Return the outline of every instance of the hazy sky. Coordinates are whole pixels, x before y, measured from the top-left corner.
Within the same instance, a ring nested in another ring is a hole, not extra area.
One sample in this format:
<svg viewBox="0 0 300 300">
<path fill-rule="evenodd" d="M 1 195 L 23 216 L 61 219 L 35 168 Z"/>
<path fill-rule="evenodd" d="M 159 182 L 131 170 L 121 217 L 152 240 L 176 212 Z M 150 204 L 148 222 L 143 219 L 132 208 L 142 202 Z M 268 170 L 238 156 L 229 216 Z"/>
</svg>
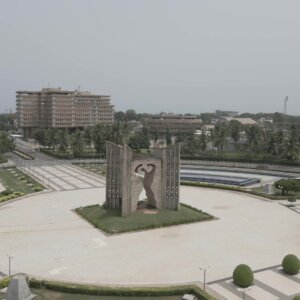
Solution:
<svg viewBox="0 0 300 300">
<path fill-rule="evenodd" d="M 139 112 L 188 112 L 197 113 L 213 111 L 217 109 L 257 112 L 266 112 L 283 111 L 284 96 L 289 95 L 288 114 L 300 114 L 300 0 L 150 0 L 35 0 L 0 0 L 0 112 L 15 107 L 15 90 L 38 90 L 46 86 L 76 89 L 79 85 L 82 90 L 88 90 L 94 93 L 111 95 L 117 110 L 132 108 Z"/>
</svg>

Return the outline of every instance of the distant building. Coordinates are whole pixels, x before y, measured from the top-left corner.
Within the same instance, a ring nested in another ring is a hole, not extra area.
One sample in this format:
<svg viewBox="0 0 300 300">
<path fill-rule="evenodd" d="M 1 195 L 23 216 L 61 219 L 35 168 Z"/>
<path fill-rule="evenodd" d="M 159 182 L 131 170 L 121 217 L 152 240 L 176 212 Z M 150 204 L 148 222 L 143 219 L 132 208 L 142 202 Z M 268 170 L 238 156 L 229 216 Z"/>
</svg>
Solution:
<svg viewBox="0 0 300 300">
<path fill-rule="evenodd" d="M 254 120 L 251 118 L 237 118 L 227 117 L 223 117 L 225 118 L 221 118 L 227 123 L 228 123 L 232 120 L 235 120 L 239 122 L 243 125 L 258 125 L 258 123 Z"/>
<path fill-rule="evenodd" d="M 230 111 L 216 110 L 216 115 L 219 116 L 235 117 L 237 116 L 239 112 L 237 111 Z"/>
<path fill-rule="evenodd" d="M 194 115 L 182 115 L 168 114 L 170 115 L 156 116 L 158 117 L 148 118 L 143 121 L 144 127 L 151 133 L 161 133 L 163 134 L 169 132 L 172 134 L 183 133 L 194 133 L 197 129 L 200 130 L 202 126 L 202 120 L 198 118 Z"/>
<path fill-rule="evenodd" d="M 273 124 L 273 119 L 270 117 L 262 117 L 259 119 L 259 123 L 264 125 L 266 123 Z"/>
<path fill-rule="evenodd" d="M 16 91 L 16 99 L 18 126 L 22 129 L 25 137 L 32 137 L 32 131 L 37 128 L 84 128 L 93 126 L 99 123 L 111 124 L 113 121 L 114 106 L 110 102 L 110 96 L 98 95 L 93 95 L 88 92 L 76 91 L 67 91 L 60 88 L 45 88 L 40 91 Z"/>
</svg>

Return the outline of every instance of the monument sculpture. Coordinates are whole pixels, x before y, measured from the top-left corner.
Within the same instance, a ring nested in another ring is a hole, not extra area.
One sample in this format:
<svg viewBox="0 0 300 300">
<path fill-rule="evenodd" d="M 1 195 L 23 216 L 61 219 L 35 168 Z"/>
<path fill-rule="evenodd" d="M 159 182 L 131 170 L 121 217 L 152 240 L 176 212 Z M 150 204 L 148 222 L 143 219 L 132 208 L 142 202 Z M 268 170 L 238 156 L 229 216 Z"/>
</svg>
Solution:
<svg viewBox="0 0 300 300">
<path fill-rule="evenodd" d="M 107 172 L 106 175 L 106 199 L 105 206 L 110 209 L 115 209 L 121 211 L 122 216 L 127 216 L 137 210 L 139 196 L 143 188 L 145 189 L 148 205 L 160 209 L 179 210 L 179 204 L 180 168 L 180 144 L 176 144 L 165 148 L 154 148 L 152 156 L 138 154 L 134 153 L 128 145 L 121 146 L 107 141 L 106 146 Z"/>
</svg>

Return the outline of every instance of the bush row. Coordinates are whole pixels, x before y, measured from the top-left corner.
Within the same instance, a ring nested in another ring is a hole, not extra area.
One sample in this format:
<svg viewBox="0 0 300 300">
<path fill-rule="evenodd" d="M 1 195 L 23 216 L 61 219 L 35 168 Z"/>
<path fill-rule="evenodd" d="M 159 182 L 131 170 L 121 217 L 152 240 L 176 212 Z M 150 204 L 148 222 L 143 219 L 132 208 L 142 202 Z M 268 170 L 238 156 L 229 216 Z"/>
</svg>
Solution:
<svg viewBox="0 0 300 300">
<path fill-rule="evenodd" d="M 13 150 L 12 152 L 18 156 L 26 160 L 33 160 L 36 159 L 32 156 L 19 150 Z"/>
<path fill-rule="evenodd" d="M 0 195 L 0 203 L 3 202 L 19 197 L 24 195 L 24 193 L 18 192 L 14 192 L 14 193 L 7 195 Z"/>
<path fill-rule="evenodd" d="M 40 151 L 48 155 L 55 157 L 59 159 L 66 159 L 79 158 L 88 159 L 99 158 L 99 154 L 94 154 L 94 155 L 91 153 L 85 153 L 79 156 L 75 156 L 67 153 L 60 153 L 54 152 L 48 149 L 40 148 Z"/>
<path fill-rule="evenodd" d="M 235 162 L 248 163 L 269 164 L 285 165 L 290 166 L 300 166 L 300 162 L 299 161 L 279 160 L 268 158 L 258 158 L 252 157 L 254 158 L 248 157 L 237 157 L 231 156 L 233 157 L 220 156 L 222 155 L 214 156 L 188 156 L 182 155 L 181 158 L 183 160 L 191 160 L 210 161 L 214 161 Z"/>
<path fill-rule="evenodd" d="M 102 286 L 88 285 L 69 283 L 60 282 L 43 280 L 38 280 L 34 278 L 30 278 L 29 283 L 30 287 L 39 289 L 44 288 L 55 291 L 67 293 L 104 296 L 125 296 L 129 297 L 134 296 L 138 297 L 155 296 L 165 296 L 182 295 L 188 293 L 194 294 L 201 300 L 215 300 L 215 298 L 211 296 L 199 288 L 194 285 L 188 285 L 169 287 L 112 287 Z"/>
</svg>

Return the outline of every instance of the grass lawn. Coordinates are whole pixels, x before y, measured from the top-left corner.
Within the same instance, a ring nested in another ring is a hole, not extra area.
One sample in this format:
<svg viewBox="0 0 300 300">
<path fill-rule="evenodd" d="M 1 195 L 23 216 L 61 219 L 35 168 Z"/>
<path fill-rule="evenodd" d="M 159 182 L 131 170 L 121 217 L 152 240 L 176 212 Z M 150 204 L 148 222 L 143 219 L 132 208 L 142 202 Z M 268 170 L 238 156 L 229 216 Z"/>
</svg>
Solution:
<svg viewBox="0 0 300 300">
<path fill-rule="evenodd" d="M 154 214 L 148 214 L 141 210 L 137 211 L 126 217 L 122 217 L 119 211 L 113 210 L 108 210 L 99 205 L 95 205 L 77 208 L 76 211 L 78 213 L 96 227 L 109 234 L 111 234 L 149 229 L 182 224 L 209 220 L 213 218 L 211 215 L 183 204 L 181 204 L 179 211 L 163 210 L 165 209 L 153 210 Z"/>
<path fill-rule="evenodd" d="M 132 297 L 110 296 L 94 296 L 90 295 L 74 294 L 62 293 L 54 291 L 52 291 L 44 289 L 31 289 L 32 293 L 36 294 L 37 295 L 36 300 L 143 300 L 141 299 L 150 300 L 177 300 L 181 299 L 181 296 L 175 296 L 155 297 Z M 4 299 L 4 295 L 0 295 L 0 299 Z"/>
<path fill-rule="evenodd" d="M 106 171 L 106 166 L 104 164 L 96 163 L 81 163 L 79 164 L 74 164 L 77 166 L 89 171 L 96 173 L 96 174 L 105 175 Z"/>
<path fill-rule="evenodd" d="M 21 193 L 21 195 L 36 192 L 36 191 L 44 189 L 44 187 L 29 176 L 25 174 L 20 170 L 16 168 L 2 168 L 4 169 L 0 169 L 0 182 L 6 190 L 10 190 L 16 193 Z M 4 196 L 0 195 L 0 202 L 8 200 L 8 196 Z"/>
</svg>

